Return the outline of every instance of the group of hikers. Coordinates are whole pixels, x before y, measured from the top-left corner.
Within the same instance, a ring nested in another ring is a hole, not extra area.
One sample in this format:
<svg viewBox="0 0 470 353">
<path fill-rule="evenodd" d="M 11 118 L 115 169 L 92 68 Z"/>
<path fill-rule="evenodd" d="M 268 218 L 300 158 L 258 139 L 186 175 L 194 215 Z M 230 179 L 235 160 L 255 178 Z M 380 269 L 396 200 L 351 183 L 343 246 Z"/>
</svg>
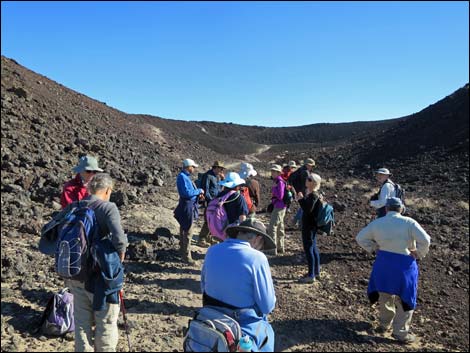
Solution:
<svg viewBox="0 0 470 353">
<path fill-rule="evenodd" d="M 320 189 L 322 178 L 313 172 L 315 161 L 308 157 L 299 168 L 294 160 L 283 166 L 277 164 L 271 165 L 271 202 L 267 209 L 271 216 L 267 228 L 256 216 L 261 201 L 259 181 L 255 178 L 258 173 L 250 163 L 241 163 L 240 172 L 227 172 L 223 162 L 217 161 L 195 181 L 192 177 L 199 166 L 191 159 L 185 159 L 176 180 L 179 199 L 174 215 L 180 226 L 180 253 L 183 261 L 194 264 L 191 254 L 194 224 L 200 210 L 204 209 L 204 221 L 196 245 L 208 248 L 201 270 L 202 309 L 211 308 L 222 316 L 209 318 L 206 312 L 196 326 L 196 316 L 189 326 L 184 343 L 184 351 L 206 351 L 225 342 L 230 351 L 237 350 L 234 341 L 249 343 L 249 348 L 239 348 L 238 351 L 274 351 L 274 332 L 267 317 L 275 309 L 276 297 L 268 257 L 281 256 L 285 251 L 285 211 L 293 201 L 298 201 L 299 209 L 292 222 L 299 223 L 308 272 L 298 281 L 311 284 L 320 278 L 320 253 L 316 244 L 319 209 L 324 202 Z M 115 204 L 109 201 L 114 185 L 112 178 L 99 167 L 95 157 L 83 156 L 73 171 L 77 173 L 74 179 L 65 183 L 61 196 L 62 211 L 53 218 L 58 223 L 80 207 L 93 210 L 97 226 L 91 238 L 93 266 L 85 266 L 77 276 L 64 276 L 73 296 L 74 311 L 75 351 L 115 351 L 118 339 L 117 323 L 123 288 L 123 264 L 128 240 L 121 226 L 119 212 Z M 409 332 L 412 315 L 417 303 L 418 271 L 417 260 L 427 255 L 431 238 L 414 219 L 402 215 L 405 209 L 402 188 L 390 179 L 391 172 L 383 167 L 374 172 L 381 189 L 370 199 L 370 206 L 376 210 L 377 218 L 360 231 L 356 238 L 358 244 L 368 252 L 376 255 L 367 291 L 370 302 L 379 304 L 379 325 L 376 331 L 382 334 L 392 329 L 392 337 L 403 343 L 415 342 L 416 337 Z M 60 230 L 52 237 L 44 230 L 39 245 L 41 252 L 55 255 L 57 269 L 60 275 L 60 260 L 64 253 Z M 222 334 L 211 336 L 210 331 L 217 331 L 217 325 L 228 317 L 233 319 L 247 339 L 233 333 L 227 336 L 227 325 L 221 330 Z M 224 221 L 221 233 L 214 223 Z"/>
</svg>

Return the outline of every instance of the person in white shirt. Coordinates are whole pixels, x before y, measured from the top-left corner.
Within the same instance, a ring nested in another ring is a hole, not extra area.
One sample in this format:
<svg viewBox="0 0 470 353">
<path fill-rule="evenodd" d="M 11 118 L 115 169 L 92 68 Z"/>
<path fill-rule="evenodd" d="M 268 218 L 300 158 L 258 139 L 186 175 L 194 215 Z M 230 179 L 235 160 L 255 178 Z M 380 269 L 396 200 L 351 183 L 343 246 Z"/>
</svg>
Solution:
<svg viewBox="0 0 470 353">
<path fill-rule="evenodd" d="M 385 204 L 387 199 L 393 197 L 397 197 L 395 188 L 396 184 L 390 179 L 391 174 L 389 170 L 385 168 L 381 168 L 375 171 L 375 176 L 377 181 L 380 185 L 380 189 L 379 192 L 373 195 L 370 200 L 370 205 L 376 209 L 377 217 L 378 218 L 385 216 L 386 213 L 385 208 Z"/>
<path fill-rule="evenodd" d="M 405 208 L 400 198 L 393 197 L 386 200 L 386 216 L 376 219 L 360 231 L 356 238 L 357 244 L 370 253 L 377 253 L 370 278 L 367 293 L 371 303 L 379 302 L 379 326 L 376 332 L 385 333 L 393 326 L 392 336 L 403 343 L 413 343 L 416 339 L 415 335 L 409 333 L 411 318 L 417 303 L 418 271 L 417 260 L 425 257 L 429 250 L 430 238 L 424 229 L 414 219 L 400 215 Z"/>
</svg>

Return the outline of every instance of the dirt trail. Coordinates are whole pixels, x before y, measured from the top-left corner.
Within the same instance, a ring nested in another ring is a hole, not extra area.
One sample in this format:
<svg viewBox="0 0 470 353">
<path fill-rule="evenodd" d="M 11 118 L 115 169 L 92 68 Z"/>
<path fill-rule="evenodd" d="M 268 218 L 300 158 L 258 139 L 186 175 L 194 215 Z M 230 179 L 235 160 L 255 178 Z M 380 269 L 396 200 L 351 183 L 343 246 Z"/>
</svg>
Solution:
<svg viewBox="0 0 470 353">
<path fill-rule="evenodd" d="M 245 162 L 251 163 L 256 162 L 260 162 L 260 160 L 258 156 L 267 151 L 272 147 L 269 145 L 263 145 L 259 147 L 255 153 L 245 155 L 243 160 L 237 160 L 226 163 L 226 167 L 227 169 L 238 168 L 240 164 L 240 163 Z"/>
</svg>

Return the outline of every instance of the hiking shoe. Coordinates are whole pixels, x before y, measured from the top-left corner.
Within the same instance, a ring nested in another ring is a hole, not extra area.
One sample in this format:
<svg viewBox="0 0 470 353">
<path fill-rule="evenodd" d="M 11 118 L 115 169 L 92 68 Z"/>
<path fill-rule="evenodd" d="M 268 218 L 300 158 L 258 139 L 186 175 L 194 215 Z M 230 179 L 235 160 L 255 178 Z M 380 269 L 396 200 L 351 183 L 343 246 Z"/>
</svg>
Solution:
<svg viewBox="0 0 470 353">
<path fill-rule="evenodd" d="M 404 337 L 396 335 L 397 334 L 392 334 L 392 337 L 399 341 L 400 342 L 406 344 L 410 344 L 416 341 L 416 336 L 412 334 L 409 333 L 404 336 Z"/>
<path fill-rule="evenodd" d="M 306 283 L 306 284 L 310 283 L 314 283 L 315 281 L 315 277 L 307 276 L 303 277 L 298 281 L 301 283 Z"/>
</svg>

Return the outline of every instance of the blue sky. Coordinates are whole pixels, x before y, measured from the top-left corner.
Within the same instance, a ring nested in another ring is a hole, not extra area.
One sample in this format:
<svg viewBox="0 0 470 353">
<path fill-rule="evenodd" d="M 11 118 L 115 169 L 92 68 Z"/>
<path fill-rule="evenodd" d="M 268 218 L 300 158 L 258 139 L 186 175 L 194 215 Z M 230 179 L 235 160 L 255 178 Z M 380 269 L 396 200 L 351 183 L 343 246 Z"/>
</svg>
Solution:
<svg viewBox="0 0 470 353">
<path fill-rule="evenodd" d="M 32 70 L 75 90 L 125 112 L 149 114 L 173 119 L 226 122 L 266 126 L 293 126 L 325 122 L 329 123 L 391 119 L 417 112 L 443 98 L 469 81 L 469 2 L 160 2 L 33 2 L 1 1 L 1 53 Z"/>
</svg>

